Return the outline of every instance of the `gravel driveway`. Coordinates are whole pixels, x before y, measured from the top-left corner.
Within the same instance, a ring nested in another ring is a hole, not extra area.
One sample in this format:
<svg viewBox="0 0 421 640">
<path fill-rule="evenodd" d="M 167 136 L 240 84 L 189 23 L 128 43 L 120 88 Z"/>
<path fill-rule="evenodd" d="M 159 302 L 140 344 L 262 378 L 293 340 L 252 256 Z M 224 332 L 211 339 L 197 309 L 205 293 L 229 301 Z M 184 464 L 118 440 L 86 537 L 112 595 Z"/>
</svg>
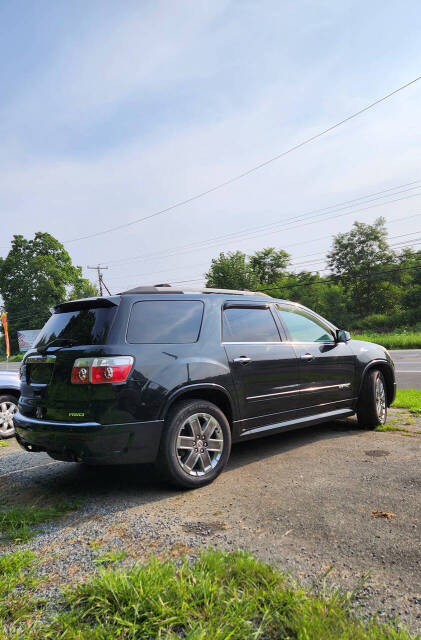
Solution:
<svg viewBox="0 0 421 640">
<path fill-rule="evenodd" d="M 380 618 L 397 616 L 414 630 L 421 630 L 421 554 L 420 549 L 421 507 L 420 490 L 421 418 L 415 419 L 401 410 L 393 409 L 390 414 L 394 421 L 411 433 L 358 431 L 353 419 L 234 445 L 228 468 L 213 485 L 191 492 L 177 492 L 164 486 L 149 467 L 86 468 L 72 463 L 55 463 L 44 454 L 27 454 L 14 441 L 0 451 L 0 497 L 27 502 L 34 500 L 79 500 L 82 506 L 58 522 L 46 525 L 26 547 L 37 551 L 42 559 L 41 572 L 49 577 L 40 592 L 53 602 L 62 583 L 84 579 L 94 568 L 93 559 L 109 550 L 125 550 L 129 554 L 122 564 L 145 560 L 153 554 L 162 557 L 195 556 L 200 549 L 211 545 L 227 549 L 244 548 L 272 564 L 291 570 L 296 577 L 307 583 L 319 579 L 330 568 L 329 583 L 352 589 L 364 574 L 371 572 L 360 598 L 365 613 L 379 613 Z"/>
</svg>

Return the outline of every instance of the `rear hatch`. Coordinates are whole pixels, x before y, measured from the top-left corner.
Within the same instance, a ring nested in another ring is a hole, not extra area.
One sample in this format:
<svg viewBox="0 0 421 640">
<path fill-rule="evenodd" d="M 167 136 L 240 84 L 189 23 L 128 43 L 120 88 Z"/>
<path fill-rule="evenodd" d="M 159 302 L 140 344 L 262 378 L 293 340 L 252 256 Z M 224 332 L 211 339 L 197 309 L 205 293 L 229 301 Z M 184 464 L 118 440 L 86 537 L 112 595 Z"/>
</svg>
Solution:
<svg viewBox="0 0 421 640">
<path fill-rule="evenodd" d="M 58 306 L 41 331 L 31 351 L 27 354 L 22 369 L 22 393 L 20 410 L 24 415 L 43 420 L 74 422 L 103 421 L 104 415 L 115 400 L 114 384 L 72 384 L 72 372 L 76 361 L 81 358 L 86 359 L 103 358 L 114 351 L 107 346 L 107 342 L 111 328 L 118 312 L 120 297 L 111 297 L 69 302 Z"/>
</svg>

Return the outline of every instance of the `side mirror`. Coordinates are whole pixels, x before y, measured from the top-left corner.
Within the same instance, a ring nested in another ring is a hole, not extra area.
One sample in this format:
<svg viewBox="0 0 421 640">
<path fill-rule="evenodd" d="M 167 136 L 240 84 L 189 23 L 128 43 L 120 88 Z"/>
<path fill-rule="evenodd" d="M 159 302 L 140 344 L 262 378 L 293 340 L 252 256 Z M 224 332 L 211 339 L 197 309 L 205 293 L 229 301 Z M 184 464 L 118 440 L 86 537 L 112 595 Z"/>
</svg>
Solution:
<svg viewBox="0 0 421 640">
<path fill-rule="evenodd" d="M 347 331 L 338 329 L 336 332 L 336 338 L 337 342 L 347 342 L 352 339 L 351 338 L 350 333 Z"/>
</svg>

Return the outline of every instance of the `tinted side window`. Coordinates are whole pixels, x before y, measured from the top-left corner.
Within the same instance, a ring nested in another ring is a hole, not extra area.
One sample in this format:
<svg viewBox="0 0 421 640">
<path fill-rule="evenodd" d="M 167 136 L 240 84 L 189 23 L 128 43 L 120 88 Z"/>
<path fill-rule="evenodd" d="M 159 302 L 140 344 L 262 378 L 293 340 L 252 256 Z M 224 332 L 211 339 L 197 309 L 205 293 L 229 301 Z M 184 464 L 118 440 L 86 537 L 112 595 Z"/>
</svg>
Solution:
<svg viewBox="0 0 421 640">
<path fill-rule="evenodd" d="M 280 341 L 280 337 L 273 317 L 269 309 L 261 308 L 229 308 L 224 310 L 223 317 L 223 339 L 227 342 L 271 342 Z"/>
<path fill-rule="evenodd" d="M 282 319 L 288 330 L 292 340 L 299 342 L 330 342 L 334 339 L 330 329 L 320 321 L 304 311 L 296 309 L 282 308 L 278 307 L 278 311 L 281 315 Z"/>
<path fill-rule="evenodd" d="M 190 301 L 167 300 L 163 301 L 142 301 L 134 304 L 130 316 L 126 340 L 130 343 L 159 343 L 163 344 L 186 343 L 193 343 L 197 341 L 199 335 L 203 313 L 203 303 L 199 301 Z"/>
</svg>

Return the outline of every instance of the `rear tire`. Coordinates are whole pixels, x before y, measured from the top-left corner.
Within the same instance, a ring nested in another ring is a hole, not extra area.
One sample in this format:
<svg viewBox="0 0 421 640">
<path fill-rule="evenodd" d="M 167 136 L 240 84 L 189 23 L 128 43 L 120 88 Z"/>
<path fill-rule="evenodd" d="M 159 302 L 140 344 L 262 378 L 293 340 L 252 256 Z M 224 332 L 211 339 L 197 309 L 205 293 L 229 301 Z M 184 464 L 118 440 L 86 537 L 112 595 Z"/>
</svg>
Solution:
<svg viewBox="0 0 421 640">
<path fill-rule="evenodd" d="M 0 395 L 0 439 L 5 439 L 10 438 L 15 436 L 15 429 L 13 419 L 13 415 L 17 410 L 18 399 L 12 395 Z"/>
<path fill-rule="evenodd" d="M 156 463 L 158 470 L 172 484 L 180 488 L 194 489 L 204 486 L 212 482 L 221 473 L 229 458 L 231 446 L 231 430 L 225 414 L 215 404 L 202 400 L 190 400 L 178 404 L 173 408 L 168 416 L 165 429 L 162 436 L 159 453 Z"/>
<path fill-rule="evenodd" d="M 357 407 L 357 417 L 360 428 L 368 430 L 372 430 L 378 426 L 386 423 L 387 417 L 387 395 L 385 381 L 383 374 L 378 369 L 373 369 L 368 372 L 364 378 Z"/>
</svg>

